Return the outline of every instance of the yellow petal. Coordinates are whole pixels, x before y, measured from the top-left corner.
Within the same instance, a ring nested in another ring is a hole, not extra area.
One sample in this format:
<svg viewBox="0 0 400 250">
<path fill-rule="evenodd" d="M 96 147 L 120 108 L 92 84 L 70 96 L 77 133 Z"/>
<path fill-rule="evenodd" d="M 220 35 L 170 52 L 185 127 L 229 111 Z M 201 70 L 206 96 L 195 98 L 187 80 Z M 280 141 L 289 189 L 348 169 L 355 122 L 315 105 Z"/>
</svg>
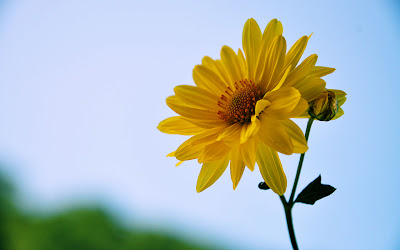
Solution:
<svg viewBox="0 0 400 250">
<path fill-rule="evenodd" d="M 281 78 L 278 83 L 271 91 L 275 91 L 282 87 L 282 86 L 291 70 L 290 67 L 288 67 Z"/>
<path fill-rule="evenodd" d="M 201 120 L 191 119 L 184 117 L 181 118 L 185 120 L 186 120 L 195 125 L 202 128 L 209 129 L 217 127 L 226 127 L 226 121 L 222 120 L 223 119 L 215 120 Z"/>
<path fill-rule="evenodd" d="M 184 161 L 198 158 L 203 149 L 205 145 L 205 144 L 210 143 L 215 139 L 220 132 L 222 130 L 214 129 L 207 130 L 190 138 L 183 143 L 179 146 L 175 153 L 175 157 L 179 160 Z"/>
<path fill-rule="evenodd" d="M 285 193 L 287 185 L 287 181 L 286 176 L 284 172 L 277 152 L 273 150 L 264 144 L 260 142 L 257 152 L 257 163 L 259 167 L 262 176 L 266 184 L 276 193 L 281 196 Z"/>
<path fill-rule="evenodd" d="M 289 155 L 293 153 L 293 144 L 287 132 L 283 128 L 278 120 L 270 119 L 261 119 L 261 127 L 259 131 L 259 137 L 261 140 L 263 142 L 271 148 L 281 153 Z"/>
<path fill-rule="evenodd" d="M 220 141 L 216 141 L 205 146 L 198 158 L 198 162 L 200 163 L 213 161 L 218 160 L 224 157 L 231 151 L 231 147 L 227 146 L 227 145 Z"/>
<path fill-rule="evenodd" d="M 247 66 L 245 58 L 241 49 L 239 47 L 238 52 L 238 57 L 241 69 L 241 70 L 244 74 L 245 78 L 249 79 L 248 78 L 250 77 L 247 76 L 248 74 Z"/>
<path fill-rule="evenodd" d="M 179 85 L 174 88 L 174 91 L 176 95 L 176 96 L 189 106 L 196 108 L 210 110 L 219 110 L 218 102 L 219 98 L 220 97 L 215 94 L 207 90 L 195 86 L 185 85 Z"/>
<path fill-rule="evenodd" d="M 183 161 L 178 161 L 180 162 L 176 163 L 175 167 L 177 167 L 183 163 Z"/>
<path fill-rule="evenodd" d="M 301 98 L 296 107 L 292 110 L 288 116 L 288 118 L 293 118 L 298 117 L 305 113 L 308 115 L 308 111 L 309 105 L 307 101 L 303 98 Z"/>
<path fill-rule="evenodd" d="M 283 27 L 280 21 L 279 22 L 276 18 L 274 19 L 273 19 L 269 22 L 264 30 L 262 40 L 263 43 L 267 43 L 268 44 L 272 41 L 274 37 L 278 35 L 282 35 L 283 31 Z"/>
<path fill-rule="evenodd" d="M 216 111 L 212 111 L 185 106 L 179 98 L 175 96 L 171 96 L 166 99 L 166 101 L 167 105 L 174 111 L 180 115 L 181 115 L 190 119 L 206 120 L 210 120 L 221 121 Z"/>
<path fill-rule="evenodd" d="M 291 70 L 296 67 L 306 47 L 308 42 L 308 38 L 307 36 L 303 36 L 292 46 L 285 57 L 284 70 L 288 68 Z"/>
<path fill-rule="evenodd" d="M 196 65 L 193 70 L 193 79 L 197 86 L 201 88 L 205 89 L 213 93 L 218 92 L 223 94 L 226 89 L 226 84 L 216 72 L 209 68 L 203 65 Z"/>
<path fill-rule="evenodd" d="M 310 118 L 310 115 L 308 113 L 308 108 L 306 111 L 301 114 L 297 116 L 294 117 L 296 118 Z"/>
<path fill-rule="evenodd" d="M 252 18 L 248 19 L 244 26 L 242 38 L 242 44 L 245 55 L 247 60 L 248 76 L 249 79 L 255 79 L 256 64 L 258 60 L 259 53 L 262 39 L 261 31 L 256 21 Z"/>
<path fill-rule="evenodd" d="M 267 91 L 271 90 L 279 83 L 278 79 L 281 74 L 282 69 L 284 64 L 286 49 L 286 41 L 284 37 L 278 34 L 274 39 L 268 49 L 267 54 L 265 60 L 265 68 L 261 77 L 259 85 L 261 89 L 265 89 Z"/>
<path fill-rule="evenodd" d="M 197 126 L 183 119 L 179 116 L 175 116 L 166 119 L 160 122 L 157 128 L 158 128 L 161 132 L 170 134 L 191 135 L 195 135 L 204 131 L 205 129 Z"/>
<path fill-rule="evenodd" d="M 293 152 L 296 153 L 305 153 L 308 149 L 307 143 L 304 135 L 302 131 L 298 126 L 298 125 L 289 119 L 285 119 L 287 120 L 281 120 L 280 122 L 282 126 L 289 136 L 293 144 Z"/>
<path fill-rule="evenodd" d="M 227 86 L 231 86 L 231 80 L 228 73 L 224 67 L 224 66 L 221 60 L 214 60 L 211 58 L 207 56 L 205 56 L 202 61 L 202 64 L 207 67 L 209 68 L 216 73 L 217 73 L 220 78 L 224 83 Z"/>
<path fill-rule="evenodd" d="M 165 157 L 175 157 L 175 155 L 176 151 L 174 151 L 170 153 Z"/>
<path fill-rule="evenodd" d="M 204 163 L 201 169 L 197 182 L 196 188 L 197 192 L 201 192 L 212 185 L 223 173 L 226 169 L 229 162 L 229 155 L 217 161 L 216 161 Z"/>
<path fill-rule="evenodd" d="M 230 146 L 232 146 L 238 144 L 239 144 L 241 131 L 242 129 L 242 124 L 240 123 L 235 123 L 227 128 L 221 133 L 219 135 L 217 139 L 217 141 L 222 141 L 226 144 Z"/>
<path fill-rule="evenodd" d="M 309 75 L 310 76 L 318 77 L 322 77 L 329 74 L 333 73 L 336 69 L 334 68 L 319 66 L 315 66 L 311 71 Z"/>
<path fill-rule="evenodd" d="M 276 36 L 281 35 L 282 35 L 283 31 L 283 27 L 281 23 L 276 19 L 274 19 L 269 22 L 264 31 L 258 60 L 256 73 L 255 77 L 256 81 L 260 81 L 263 72 L 265 68 L 265 59 L 267 55 L 267 51 L 272 41 Z"/>
<path fill-rule="evenodd" d="M 192 140 L 191 145 L 193 145 L 193 146 L 201 144 L 206 144 L 214 141 L 218 138 L 219 132 L 220 134 L 223 129 L 224 128 L 215 128 L 208 130 L 200 135 L 195 136 L 198 138 Z"/>
<path fill-rule="evenodd" d="M 223 46 L 221 50 L 221 58 L 226 68 L 230 75 L 233 82 L 237 82 L 243 79 L 244 79 L 244 73 L 241 69 L 240 63 L 238 57 L 234 51 L 229 47 L 227 46 Z"/>
<path fill-rule="evenodd" d="M 198 157 L 202 151 L 204 146 L 203 145 L 199 145 L 193 146 L 187 143 L 186 144 L 184 143 L 185 144 L 181 144 L 176 151 L 175 156 L 177 160 L 183 161 L 190 160 L 198 158 Z"/>
<path fill-rule="evenodd" d="M 236 147 L 232 148 L 231 155 L 230 169 L 232 182 L 233 182 L 233 189 L 235 190 L 243 174 L 245 167 L 245 165 L 242 159 L 242 157 L 240 153 L 239 148 L 237 145 Z"/>
<path fill-rule="evenodd" d="M 303 80 L 293 85 L 291 85 L 300 91 L 301 95 L 301 96 L 309 102 L 310 102 L 319 96 L 324 91 L 326 86 L 326 82 L 322 79 L 318 77 L 308 77 Z"/>
<path fill-rule="evenodd" d="M 272 117 L 276 119 L 286 119 L 290 117 L 291 112 L 295 109 L 301 98 L 300 92 L 296 88 L 286 86 L 279 89 L 275 91 L 269 92 L 265 94 L 264 99 L 268 100 L 271 104 L 265 108 L 263 113 L 261 115 Z"/>
<path fill-rule="evenodd" d="M 270 105 L 271 104 L 268 100 L 262 99 L 258 101 L 257 101 L 255 109 L 255 115 L 258 116 L 265 108 L 266 107 Z"/>
<path fill-rule="evenodd" d="M 241 133 L 240 136 L 240 144 L 245 143 L 247 140 L 258 132 L 260 128 L 260 123 L 259 119 L 254 116 L 252 116 L 252 121 L 249 123 L 245 123 L 242 127 Z"/>
<path fill-rule="evenodd" d="M 256 157 L 256 141 L 254 138 L 250 138 L 244 143 L 240 145 L 240 153 L 246 166 L 252 171 L 254 170 L 255 163 Z"/>
<path fill-rule="evenodd" d="M 284 86 L 288 86 L 293 85 L 304 79 L 311 71 L 314 67 L 318 57 L 316 54 L 313 54 L 308 57 L 297 67 L 291 71 L 285 81 Z"/>
</svg>

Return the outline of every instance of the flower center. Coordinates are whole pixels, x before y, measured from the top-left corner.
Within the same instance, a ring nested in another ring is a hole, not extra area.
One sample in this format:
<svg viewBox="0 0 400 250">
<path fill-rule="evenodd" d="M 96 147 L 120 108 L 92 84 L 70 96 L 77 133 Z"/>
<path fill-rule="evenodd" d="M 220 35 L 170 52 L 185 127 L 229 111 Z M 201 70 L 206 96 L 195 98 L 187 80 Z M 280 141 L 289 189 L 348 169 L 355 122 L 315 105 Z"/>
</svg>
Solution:
<svg viewBox="0 0 400 250">
<path fill-rule="evenodd" d="M 251 116 L 255 114 L 255 107 L 258 100 L 262 99 L 264 95 L 263 91 L 259 90 L 252 80 L 248 81 L 249 80 L 245 79 L 240 81 L 238 82 L 240 83 L 234 82 L 235 88 L 233 91 L 230 87 L 225 91 L 226 95 L 223 94 L 217 104 L 224 110 L 218 111 L 218 115 L 219 115 L 221 119 L 227 121 L 231 125 L 238 122 L 245 123 L 251 121 Z"/>
</svg>

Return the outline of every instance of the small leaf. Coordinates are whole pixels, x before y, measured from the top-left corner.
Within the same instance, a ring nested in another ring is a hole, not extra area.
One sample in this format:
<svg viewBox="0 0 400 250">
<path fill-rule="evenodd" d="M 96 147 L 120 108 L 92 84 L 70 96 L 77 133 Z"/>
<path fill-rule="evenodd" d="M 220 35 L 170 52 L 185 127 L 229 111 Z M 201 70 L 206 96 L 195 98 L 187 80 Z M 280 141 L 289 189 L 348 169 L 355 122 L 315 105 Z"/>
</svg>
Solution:
<svg viewBox="0 0 400 250">
<path fill-rule="evenodd" d="M 337 189 L 329 185 L 321 184 L 321 175 L 313 181 L 306 187 L 302 190 L 302 191 L 297 197 L 295 201 L 296 202 L 298 202 L 312 205 L 318 200 L 330 195 L 331 194 Z"/>
<path fill-rule="evenodd" d="M 259 188 L 259 189 L 263 190 L 267 190 L 271 188 L 269 187 L 268 186 L 265 182 L 260 182 L 258 186 Z"/>
</svg>

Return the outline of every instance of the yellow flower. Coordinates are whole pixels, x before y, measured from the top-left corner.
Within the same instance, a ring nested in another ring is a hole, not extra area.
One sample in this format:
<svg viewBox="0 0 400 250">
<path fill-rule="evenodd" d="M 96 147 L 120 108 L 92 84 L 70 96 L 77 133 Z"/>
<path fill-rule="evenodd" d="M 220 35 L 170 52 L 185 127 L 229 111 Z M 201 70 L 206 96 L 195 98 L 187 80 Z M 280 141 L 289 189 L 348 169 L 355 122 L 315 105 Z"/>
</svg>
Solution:
<svg viewBox="0 0 400 250">
<path fill-rule="evenodd" d="M 344 114 L 343 109 L 342 111 L 341 105 L 343 105 L 346 100 L 346 93 L 340 90 L 327 89 L 322 93 L 314 100 L 310 102 L 309 107 L 308 114 L 315 119 L 322 121 L 328 121 L 339 118 L 340 116 Z"/>
<path fill-rule="evenodd" d="M 289 155 L 293 153 L 305 153 L 308 148 L 302 131 L 290 118 L 298 117 L 308 110 L 308 102 L 319 96 L 325 88 L 325 83 L 320 77 L 334 71 L 334 69 L 322 67 L 315 67 L 317 56 L 313 54 L 297 65 L 310 37 L 305 36 L 299 39 L 286 54 L 286 40 L 282 35 L 283 29 L 281 23 L 275 19 L 269 22 L 263 33 L 254 19 L 249 19 L 244 26 L 242 41 L 244 54 L 240 48 L 237 53 L 228 46 L 222 47 L 220 60 L 214 60 L 207 56 L 203 58 L 201 65 L 196 65 L 193 71 L 193 78 L 196 86 L 181 85 L 174 88 L 175 95 L 167 98 L 167 105 L 179 115 L 165 120 L 159 124 L 158 129 L 166 133 L 192 136 L 169 155 L 177 158 L 180 162 L 194 159 L 203 164 L 198 179 L 196 188 L 199 193 L 212 185 L 223 173 L 230 162 L 230 171 L 234 190 L 237 186 L 246 166 L 253 172 L 256 162 L 267 185 L 280 196 L 286 191 L 287 181 L 277 152 Z"/>
</svg>

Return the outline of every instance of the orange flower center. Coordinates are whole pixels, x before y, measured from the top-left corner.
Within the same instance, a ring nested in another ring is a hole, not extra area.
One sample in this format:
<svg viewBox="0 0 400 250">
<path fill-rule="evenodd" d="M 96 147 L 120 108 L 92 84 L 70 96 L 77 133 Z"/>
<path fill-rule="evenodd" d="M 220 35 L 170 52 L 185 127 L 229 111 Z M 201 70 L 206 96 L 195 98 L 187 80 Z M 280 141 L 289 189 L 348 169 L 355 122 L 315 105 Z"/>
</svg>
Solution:
<svg viewBox="0 0 400 250">
<path fill-rule="evenodd" d="M 251 121 L 251 116 L 255 114 L 255 107 L 258 100 L 262 99 L 264 95 L 263 91 L 259 90 L 252 80 L 248 81 L 249 80 L 245 79 L 240 81 L 238 82 L 240 83 L 234 82 L 235 88 L 233 91 L 230 87 L 225 91 L 226 95 L 224 93 L 218 102 L 218 104 L 223 110 L 218 111 L 218 115 L 219 115 L 221 119 L 227 121 L 231 125 L 238 122 L 245 123 Z"/>
</svg>

